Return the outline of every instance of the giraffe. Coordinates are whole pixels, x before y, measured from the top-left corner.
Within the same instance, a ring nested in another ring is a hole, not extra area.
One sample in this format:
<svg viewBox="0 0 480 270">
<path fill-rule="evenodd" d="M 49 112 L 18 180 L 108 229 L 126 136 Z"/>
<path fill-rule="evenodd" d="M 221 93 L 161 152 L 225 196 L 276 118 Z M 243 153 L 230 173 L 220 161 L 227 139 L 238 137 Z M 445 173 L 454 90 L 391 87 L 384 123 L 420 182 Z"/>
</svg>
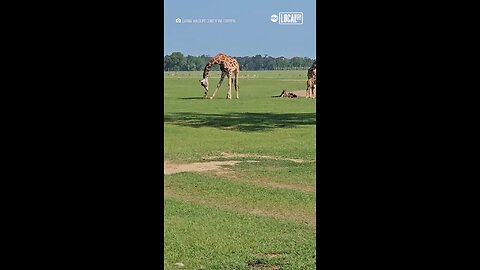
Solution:
<svg viewBox="0 0 480 270">
<path fill-rule="evenodd" d="M 306 98 L 313 97 L 311 98 L 316 98 L 316 63 L 312 63 L 314 64 L 308 69 L 307 77 L 308 79 L 307 81 Z"/>
<path fill-rule="evenodd" d="M 205 93 L 204 98 L 207 98 L 208 90 L 208 74 L 212 67 L 216 64 L 218 64 L 222 73 L 219 83 L 217 85 L 216 89 L 210 99 L 213 99 L 216 93 L 220 88 L 224 78 L 226 74 L 228 78 L 228 86 L 227 99 L 231 99 L 231 86 L 233 78 L 232 76 L 234 73 L 235 77 L 234 83 L 235 83 L 236 98 L 239 99 L 239 84 L 238 79 L 239 71 L 239 66 L 238 61 L 234 58 L 229 56 L 222 53 L 217 54 L 217 55 L 210 59 L 204 69 L 203 75 L 203 79 L 199 80 L 201 85 L 205 88 Z"/>
</svg>

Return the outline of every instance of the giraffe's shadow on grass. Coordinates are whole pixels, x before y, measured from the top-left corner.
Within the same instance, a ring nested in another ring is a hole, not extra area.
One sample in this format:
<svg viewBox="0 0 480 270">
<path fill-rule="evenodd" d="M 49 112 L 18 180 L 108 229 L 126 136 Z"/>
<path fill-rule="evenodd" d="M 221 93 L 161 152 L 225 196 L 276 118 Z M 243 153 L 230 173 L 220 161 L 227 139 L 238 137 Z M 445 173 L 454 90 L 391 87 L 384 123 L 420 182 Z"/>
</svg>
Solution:
<svg viewBox="0 0 480 270">
<path fill-rule="evenodd" d="M 212 127 L 227 130 L 232 130 L 246 132 L 255 132 L 266 131 L 278 128 L 292 128 L 300 126 L 316 125 L 316 113 L 237 113 L 215 114 L 206 114 L 196 113 L 183 112 L 179 113 L 168 114 L 164 118 L 164 123 L 195 128 L 206 127 Z"/>
</svg>

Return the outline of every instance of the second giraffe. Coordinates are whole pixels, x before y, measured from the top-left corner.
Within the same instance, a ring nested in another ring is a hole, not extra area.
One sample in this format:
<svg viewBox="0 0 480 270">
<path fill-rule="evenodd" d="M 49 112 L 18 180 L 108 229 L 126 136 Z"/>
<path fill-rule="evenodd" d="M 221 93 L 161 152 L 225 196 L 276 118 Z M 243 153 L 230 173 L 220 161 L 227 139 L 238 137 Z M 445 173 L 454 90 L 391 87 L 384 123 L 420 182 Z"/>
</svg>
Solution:
<svg viewBox="0 0 480 270">
<path fill-rule="evenodd" d="M 316 63 L 315 63 L 308 69 L 307 76 L 307 81 L 306 98 L 312 97 L 310 98 L 316 98 Z"/>
<path fill-rule="evenodd" d="M 228 78 L 228 86 L 227 99 L 231 99 L 231 86 L 233 78 L 232 77 L 233 73 L 235 76 L 234 84 L 235 83 L 236 98 L 239 99 L 239 85 L 238 81 L 239 69 L 239 65 L 236 59 L 222 53 L 217 54 L 217 55 L 210 59 L 204 69 L 203 75 L 203 79 L 199 83 L 204 87 L 205 91 L 204 98 L 207 98 L 208 92 L 208 74 L 212 67 L 216 64 L 218 64 L 222 73 L 219 83 L 217 85 L 216 89 L 210 99 L 214 99 L 213 98 L 220 87 L 226 74 Z"/>
</svg>

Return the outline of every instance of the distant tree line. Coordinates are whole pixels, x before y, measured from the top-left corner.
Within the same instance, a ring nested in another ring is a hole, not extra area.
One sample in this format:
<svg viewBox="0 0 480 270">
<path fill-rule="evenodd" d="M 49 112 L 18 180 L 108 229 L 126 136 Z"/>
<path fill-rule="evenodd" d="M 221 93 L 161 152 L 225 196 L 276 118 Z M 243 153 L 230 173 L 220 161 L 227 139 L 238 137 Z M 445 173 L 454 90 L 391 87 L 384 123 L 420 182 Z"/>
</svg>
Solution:
<svg viewBox="0 0 480 270">
<path fill-rule="evenodd" d="M 315 61 L 315 59 L 311 59 L 307 57 L 294 57 L 290 58 L 280 57 L 272 57 L 265 54 L 264 56 L 260 55 L 252 56 L 235 57 L 239 63 L 240 67 L 240 70 L 297 70 L 308 69 Z M 189 55 L 185 56 L 180 52 L 173 52 L 172 54 L 164 56 L 164 71 L 203 71 L 204 67 L 212 57 L 208 55 L 194 56 Z M 212 70 L 219 70 L 218 64 Z"/>
</svg>

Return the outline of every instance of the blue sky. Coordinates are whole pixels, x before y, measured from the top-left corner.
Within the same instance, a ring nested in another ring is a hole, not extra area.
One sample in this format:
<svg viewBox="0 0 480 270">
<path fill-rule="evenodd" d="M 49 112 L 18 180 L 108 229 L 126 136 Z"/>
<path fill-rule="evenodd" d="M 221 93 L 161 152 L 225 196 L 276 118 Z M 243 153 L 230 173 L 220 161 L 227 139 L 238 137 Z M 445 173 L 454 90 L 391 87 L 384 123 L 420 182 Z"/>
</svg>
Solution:
<svg viewBox="0 0 480 270">
<path fill-rule="evenodd" d="M 164 0 L 164 55 L 179 51 L 186 55 L 215 55 L 220 52 L 234 56 L 240 56 L 269 55 L 275 57 L 283 56 L 289 58 L 295 56 L 316 58 L 316 25 L 315 0 L 202 0 Z M 290 11 L 303 12 L 303 25 L 281 25 L 277 22 L 273 23 L 270 18 L 272 14 Z M 236 23 L 207 24 L 203 23 L 175 23 L 175 18 L 190 19 L 234 19 Z"/>
</svg>

